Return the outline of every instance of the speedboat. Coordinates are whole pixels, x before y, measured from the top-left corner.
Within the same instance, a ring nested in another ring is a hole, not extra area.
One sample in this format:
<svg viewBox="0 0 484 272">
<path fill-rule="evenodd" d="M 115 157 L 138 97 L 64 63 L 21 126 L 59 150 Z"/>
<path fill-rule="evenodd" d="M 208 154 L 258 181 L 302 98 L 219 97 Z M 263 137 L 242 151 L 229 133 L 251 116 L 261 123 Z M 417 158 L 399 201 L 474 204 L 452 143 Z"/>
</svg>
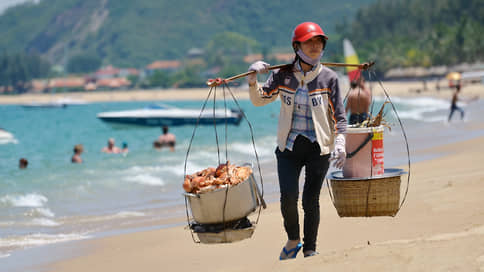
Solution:
<svg viewBox="0 0 484 272">
<path fill-rule="evenodd" d="M 1 128 L 0 129 L 0 144 L 2 144 L 14 142 L 16 141 L 14 135 L 11 133 Z"/>
<path fill-rule="evenodd" d="M 67 107 L 67 104 L 62 102 L 52 101 L 54 102 L 34 102 L 26 104 L 22 104 L 21 106 L 25 108 L 63 108 Z"/>
<path fill-rule="evenodd" d="M 123 124 L 143 126 L 171 126 L 194 125 L 196 124 L 205 125 L 222 124 L 240 125 L 239 124 L 243 115 L 240 111 L 232 109 L 227 111 L 223 109 L 216 109 L 214 114 L 213 110 L 206 110 L 200 114 L 200 109 L 185 109 L 168 106 L 152 105 L 146 108 L 133 110 L 110 112 L 103 112 L 98 114 L 97 117 L 103 121 L 113 124 Z"/>
</svg>

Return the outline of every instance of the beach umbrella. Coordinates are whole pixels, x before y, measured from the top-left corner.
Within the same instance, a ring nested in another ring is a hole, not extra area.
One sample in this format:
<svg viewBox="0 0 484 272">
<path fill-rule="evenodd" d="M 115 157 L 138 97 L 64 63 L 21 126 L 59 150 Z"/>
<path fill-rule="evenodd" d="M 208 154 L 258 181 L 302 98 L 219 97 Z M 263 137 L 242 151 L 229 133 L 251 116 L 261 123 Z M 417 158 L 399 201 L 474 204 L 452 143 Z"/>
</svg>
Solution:
<svg viewBox="0 0 484 272">
<path fill-rule="evenodd" d="M 461 74 L 458 72 L 450 72 L 452 73 L 448 73 L 446 76 L 447 79 L 450 80 L 461 80 Z"/>
</svg>

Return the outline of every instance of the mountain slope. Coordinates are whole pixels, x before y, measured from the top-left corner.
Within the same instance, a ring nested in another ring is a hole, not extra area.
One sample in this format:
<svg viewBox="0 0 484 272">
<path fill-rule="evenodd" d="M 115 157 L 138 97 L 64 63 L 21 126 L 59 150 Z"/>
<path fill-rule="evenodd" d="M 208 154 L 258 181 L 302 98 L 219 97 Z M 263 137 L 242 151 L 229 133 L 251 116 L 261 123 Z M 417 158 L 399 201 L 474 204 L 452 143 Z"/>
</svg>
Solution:
<svg viewBox="0 0 484 272">
<path fill-rule="evenodd" d="M 54 63 L 62 63 L 70 56 L 78 54 L 94 54 L 102 58 L 104 62 L 122 66 L 136 66 L 145 65 L 155 59 L 169 59 L 183 57 L 191 47 L 204 48 L 216 34 L 227 31 L 238 33 L 259 43 L 258 47 L 246 50 L 276 50 L 280 48 L 290 51 L 290 42 L 291 32 L 295 25 L 301 22 L 310 20 L 320 23 L 325 31 L 330 35 L 330 42 L 335 40 L 334 26 L 345 18 L 351 18 L 359 7 L 375 1 L 369 0 L 334 1 L 324 0 L 290 1 L 270 1 L 248 0 L 243 1 L 227 0 L 184 0 L 176 2 L 165 0 L 42 0 L 38 5 L 27 4 L 9 9 L 0 18 L 0 50 L 11 52 L 20 50 L 40 53 Z"/>
</svg>

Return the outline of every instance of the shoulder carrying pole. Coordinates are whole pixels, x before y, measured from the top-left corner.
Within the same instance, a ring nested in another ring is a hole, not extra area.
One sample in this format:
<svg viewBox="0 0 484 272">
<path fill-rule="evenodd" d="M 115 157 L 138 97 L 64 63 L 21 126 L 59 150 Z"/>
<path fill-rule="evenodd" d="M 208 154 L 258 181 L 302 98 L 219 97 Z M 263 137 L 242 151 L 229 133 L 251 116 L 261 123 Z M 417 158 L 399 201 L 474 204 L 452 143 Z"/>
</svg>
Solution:
<svg viewBox="0 0 484 272">
<path fill-rule="evenodd" d="M 213 79 L 209 79 L 206 83 L 207 85 L 212 87 L 220 85 L 225 82 L 225 83 L 244 77 L 257 72 L 253 71 L 250 71 L 248 72 L 237 75 L 224 79 L 219 78 Z M 357 67 L 358 69 L 365 70 L 369 69 L 369 68 L 375 64 L 374 60 L 370 62 L 359 64 L 333 63 L 334 62 L 321 62 L 322 65 L 334 67 Z M 277 65 L 268 67 L 268 70 L 280 69 L 281 68 L 287 67 L 293 65 L 291 64 L 280 64 L 282 65 Z"/>
</svg>

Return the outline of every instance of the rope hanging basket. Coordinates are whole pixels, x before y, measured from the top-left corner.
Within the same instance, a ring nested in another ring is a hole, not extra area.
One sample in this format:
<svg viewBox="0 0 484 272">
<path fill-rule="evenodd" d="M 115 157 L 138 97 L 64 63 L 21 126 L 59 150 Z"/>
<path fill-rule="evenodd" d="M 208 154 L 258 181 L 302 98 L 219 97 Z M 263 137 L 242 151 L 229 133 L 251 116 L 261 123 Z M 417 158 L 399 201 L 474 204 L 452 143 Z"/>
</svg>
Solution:
<svg viewBox="0 0 484 272">
<path fill-rule="evenodd" d="M 199 117 L 193 131 L 185 158 L 184 172 L 185 182 L 188 180 L 186 191 L 184 195 L 187 220 L 187 226 L 195 243 L 213 244 L 218 243 L 230 243 L 250 238 L 254 233 L 262 208 L 267 208 L 263 196 L 264 192 L 261 168 L 255 144 L 252 126 L 228 85 L 224 81 L 212 86 L 201 108 Z M 235 172 L 239 166 L 229 165 L 228 134 L 227 120 L 225 124 L 225 164 L 221 163 L 220 147 L 215 114 L 217 86 L 222 85 L 223 102 L 225 115 L 228 112 L 226 94 L 230 95 L 237 106 L 237 111 L 246 120 L 250 130 L 250 134 L 257 164 L 257 169 L 253 167 L 252 163 L 243 163 L 240 168 L 250 169 L 249 175 L 242 177 Z M 218 167 L 197 172 L 201 176 L 187 175 L 187 164 L 190 151 L 200 119 L 210 98 L 213 98 L 213 125 L 217 149 Z M 254 175 L 254 170 L 258 170 L 261 186 L 260 190 Z M 195 184 L 202 185 L 200 181 L 195 182 L 195 179 L 203 179 L 203 188 L 210 189 L 202 191 L 201 187 L 191 187 Z M 257 212 L 257 217 L 255 221 L 250 221 L 248 216 Z M 193 188 L 201 190 L 190 190 Z M 211 181 L 211 185 L 206 181 Z M 214 179 L 219 178 L 223 180 Z"/>
<path fill-rule="evenodd" d="M 369 135 L 363 141 L 361 137 L 354 139 L 360 141 L 355 150 L 348 153 L 347 156 L 349 165 L 344 164 L 343 171 L 336 171 L 329 174 L 327 180 L 329 193 L 332 201 L 340 217 L 362 217 L 385 216 L 395 216 L 403 205 L 405 201 L 408 191 L 410 178 L 410 154 L 406 134 L 402 123 L 396 109 L 382 83 L 378 79 L 378 82 L 385 95 L 386 100 L 383 104 L 378 114 L 375 118 L 369 118 L 359 125 L 364 125 L 360 129 L 365 131 Z M 402 130 L 402 134 L 405 141 L 408 161 L 408 172 L 402 169 L 396 168 L 383 168 L 383 130 L 382 123 L 386 123 L 383 119 L 383 110 L 386 103 L 390 104 Z M 407 186 L 401 200 L 401 176 L 407 174 Z M 373 71 L 368 71 L 370 79 Z"/>
<path fill-rule="evenodd" d="M 391 168 L 387 168 L 384 175 L 376 177 L 366 178 L 343 178 L 342 171 L 332 172 L 329 178 L 330 186 L 330 194 L 337 212 L 340 217 L 362 217 L 385 216 L 395 216 L 400 208 L 400 195 L 401 175 L 406 173 L 401 169 Z"/>
</svg>

